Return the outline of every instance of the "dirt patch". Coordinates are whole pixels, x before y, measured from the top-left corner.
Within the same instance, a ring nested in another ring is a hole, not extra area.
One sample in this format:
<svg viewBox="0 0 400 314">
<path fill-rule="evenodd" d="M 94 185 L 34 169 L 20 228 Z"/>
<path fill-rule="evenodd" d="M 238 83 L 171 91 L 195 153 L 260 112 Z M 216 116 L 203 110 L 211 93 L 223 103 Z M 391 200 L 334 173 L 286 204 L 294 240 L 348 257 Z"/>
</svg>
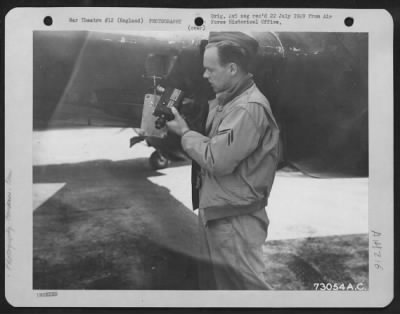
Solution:
<svg viewBox="0 0 400 314">
<path fill-rule="evenodd" d="M 272 285 L 274 289 L 283 290 L 311 290 L 315 289 L 315 284 L 337 284 L 338 287 L 343 283 L 346 287 L 350 285 L 354 287 L 361 283 L 364 290 L 368 288 L 368 234 L 320 237 L 277 241 L 268 241 L 264 247 L 264 256 L 268 269 L 265 275 L 268 282 Z"/>
</svg>

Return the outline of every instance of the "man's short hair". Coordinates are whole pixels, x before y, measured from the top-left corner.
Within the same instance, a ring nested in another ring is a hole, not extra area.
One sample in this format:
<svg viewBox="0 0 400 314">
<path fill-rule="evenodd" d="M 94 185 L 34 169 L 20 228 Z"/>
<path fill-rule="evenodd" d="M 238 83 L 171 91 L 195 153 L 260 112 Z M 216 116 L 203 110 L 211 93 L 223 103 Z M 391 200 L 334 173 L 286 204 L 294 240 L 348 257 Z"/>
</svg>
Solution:
<svg viewBox="0 0 400 314">
<path fill-rule="evenodd" d="M 220 62 L 221 65 L 225 65 L 229 63 L 234 63 L 244 71 L 244 72 L 248 72 L 248 69 L 251 58 L 246 49 L 234 42 L 225 40 L 227 41 L 222 41 L 210 43 L 205 47 L 207 48 L 216 47 L 217 49 Z"/>
</svg>

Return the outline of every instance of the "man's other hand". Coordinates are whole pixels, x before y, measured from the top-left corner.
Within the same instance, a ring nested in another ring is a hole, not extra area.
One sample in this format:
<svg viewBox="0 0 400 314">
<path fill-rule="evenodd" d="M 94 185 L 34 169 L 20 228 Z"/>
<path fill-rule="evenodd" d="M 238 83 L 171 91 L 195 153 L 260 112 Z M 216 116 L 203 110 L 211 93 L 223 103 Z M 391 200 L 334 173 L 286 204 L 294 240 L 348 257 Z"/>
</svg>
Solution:
<svg viewBox="0 0 400 314">
<path fill-rule="evenodd" d="M 188 130 L 189 130 L 189 128 L 186 122 L 179 113 L 175 107 L 171 107 L 171 110 L 174 115 L 174 119 L 170 121 L 167 121 L 166 123 L 168 130 L 180 136 Z"/>
</svg>

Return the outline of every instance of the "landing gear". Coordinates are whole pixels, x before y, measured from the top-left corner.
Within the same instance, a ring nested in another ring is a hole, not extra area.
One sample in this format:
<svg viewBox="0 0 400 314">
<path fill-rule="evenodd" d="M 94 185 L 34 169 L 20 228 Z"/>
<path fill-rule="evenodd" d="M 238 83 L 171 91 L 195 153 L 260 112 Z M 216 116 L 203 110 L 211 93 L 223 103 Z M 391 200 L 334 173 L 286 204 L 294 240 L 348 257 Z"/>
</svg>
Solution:
<svg viewBox="0 0 400 314">
<path fill-rule="evenodd" d="M 152 169 L 156 170 L 161 169 L 167 168 L 169 164 L 170 161 L 165 157 L 158 151 L 156 151 L 152 153 L 149 159 L 149 163 Z"/>
</svg>

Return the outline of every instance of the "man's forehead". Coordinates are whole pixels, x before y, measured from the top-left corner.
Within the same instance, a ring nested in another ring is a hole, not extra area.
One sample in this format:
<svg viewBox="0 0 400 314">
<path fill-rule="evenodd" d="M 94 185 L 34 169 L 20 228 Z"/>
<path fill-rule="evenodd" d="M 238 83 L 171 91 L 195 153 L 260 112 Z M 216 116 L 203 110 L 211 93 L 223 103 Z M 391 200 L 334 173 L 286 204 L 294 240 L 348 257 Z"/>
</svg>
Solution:
<svg viewBox="0 0 400 314">
<path fill-rule="evenodd" d="M 204 63 L 218 63 L 219 65 L 219 58 L 218 51 L 216 47 L 207 47 L 204 53 Z"/>
<path fill-rule="evenodd" d="M 213 46 L 208 46 L 210 47 L 206 47 L 204 54 L 206 55 L 207 54 L 209 56 L 214 56 L 214 55 L 218 56 L 218 51 L 217 47 Z"/>
</svg>

